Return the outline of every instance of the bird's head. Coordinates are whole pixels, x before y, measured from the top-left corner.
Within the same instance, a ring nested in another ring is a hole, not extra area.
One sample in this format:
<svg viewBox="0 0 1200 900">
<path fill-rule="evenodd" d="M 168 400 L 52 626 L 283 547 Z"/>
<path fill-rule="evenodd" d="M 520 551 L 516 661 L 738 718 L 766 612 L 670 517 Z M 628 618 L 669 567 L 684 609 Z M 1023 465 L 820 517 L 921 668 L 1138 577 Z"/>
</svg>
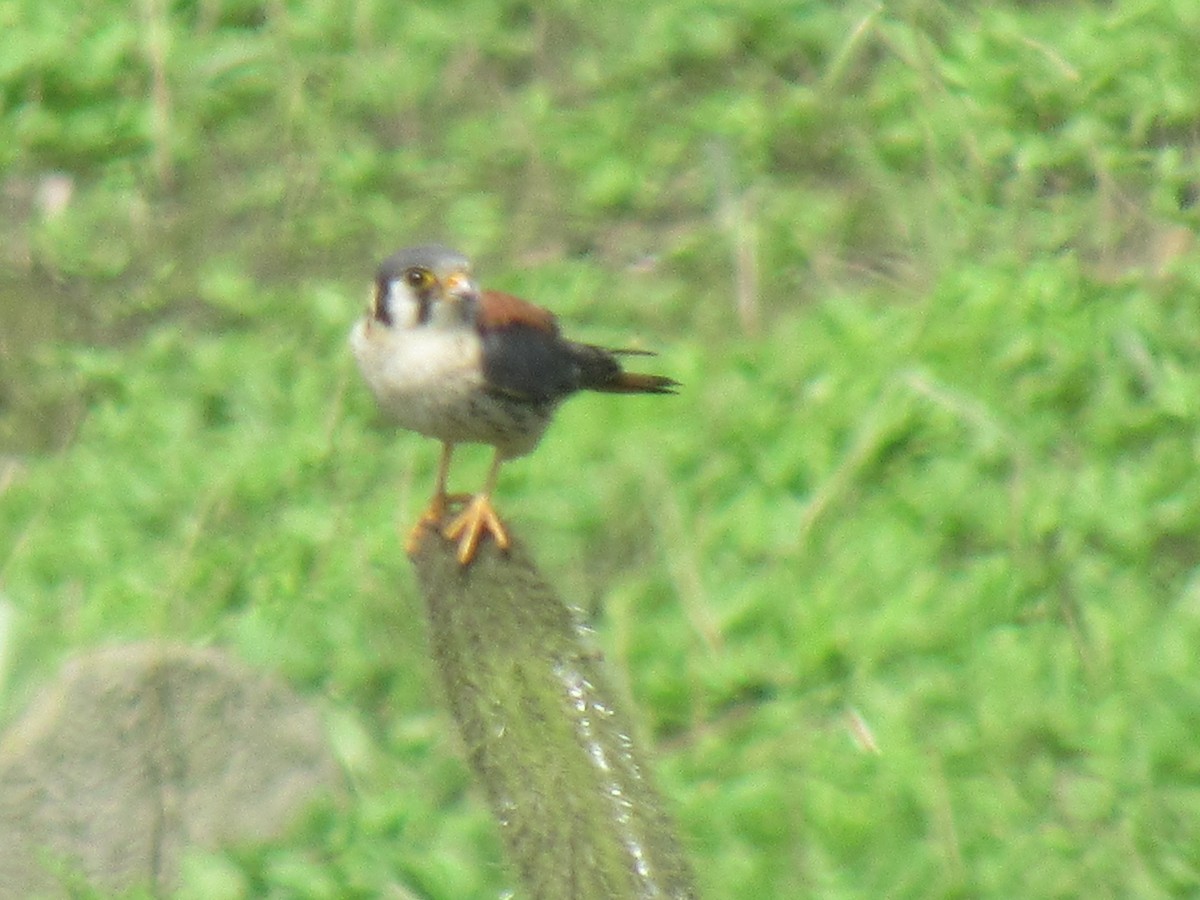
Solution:
<svg viewBox="0 0 1200 900">
<path fill-rule="evenodd" d="M 448 328 L 459 327 L 471 321 L 475 314 L 479 291 L 471 275 L 470 261 L 462 254 L 445 246 L 427 245 L 400 250 L 382 263 L 375 278 L 371 308 L 371 317 L 386 327 L 406 329 L 420 327 Z"/>
</svg>

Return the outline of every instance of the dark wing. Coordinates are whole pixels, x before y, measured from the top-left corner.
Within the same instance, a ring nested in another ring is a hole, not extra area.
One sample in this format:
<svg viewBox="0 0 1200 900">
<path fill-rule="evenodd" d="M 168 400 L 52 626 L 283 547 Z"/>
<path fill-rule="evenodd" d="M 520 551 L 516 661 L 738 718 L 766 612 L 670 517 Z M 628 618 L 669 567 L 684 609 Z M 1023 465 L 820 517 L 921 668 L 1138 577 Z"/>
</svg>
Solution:
<svg viewBox="0 0 1200 900">
<path fill-rule="evenodd" d="M 483 371 L 488 384 L 499 393 L 533 403 L 553 402 L 582 389 L 619 393 L 672 393 L 677 383 L 666 377 L 624 372 L 614 352 L 599 347 L 572 342 L 560 337 L 555 318 L 548 311 L 508 294 L 486 291 L 481 294 L 477 323 L 483 343 Z"/>
</svg>

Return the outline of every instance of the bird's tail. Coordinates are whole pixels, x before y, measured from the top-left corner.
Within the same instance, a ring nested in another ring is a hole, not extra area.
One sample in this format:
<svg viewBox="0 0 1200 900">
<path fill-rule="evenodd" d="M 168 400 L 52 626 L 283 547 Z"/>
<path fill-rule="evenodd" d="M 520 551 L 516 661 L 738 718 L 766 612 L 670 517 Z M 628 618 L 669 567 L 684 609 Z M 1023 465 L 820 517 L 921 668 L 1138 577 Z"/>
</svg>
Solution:
<svg viewBox="0 0 1200 900">
<path fill-rule="evenodd" d="M 589 389 L 601 392 L 618 393 L 633 393 L 672 394 L 677 393 L 678 382 L 668 377 L 649 374 L 622 372 L 602 385 L 592 387 Z"/>
<path fill-rule="evenodd" d="M 573 348 L 581 371 L 581 388 L 599 392 L 620 393 L 674 394 L 679 384 L 676 380 L 664 376 L 624 371 L 617 357 L 624 355 L 653 356 L 653 352 L 640 350 L 607 349 L 591 345 L 576 344 Z"/>
</svg>

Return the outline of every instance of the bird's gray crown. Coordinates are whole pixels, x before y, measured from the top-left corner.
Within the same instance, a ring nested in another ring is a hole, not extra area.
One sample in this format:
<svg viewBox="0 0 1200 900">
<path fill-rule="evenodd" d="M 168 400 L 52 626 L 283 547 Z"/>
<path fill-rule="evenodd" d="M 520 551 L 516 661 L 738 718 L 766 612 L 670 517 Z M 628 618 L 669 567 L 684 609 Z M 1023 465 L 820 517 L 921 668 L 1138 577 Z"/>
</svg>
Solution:
<svg viewBox="0 0 1200 900">
<path fill-rule="evenodd" d="M 398 278 L 407 270 L 414 267 L 421 267 L 434 272 L 463 271 L 469 269 L 470 265 L 468 258 L 460 252 L 443 245 L 430 244 L 401 249 L 383 261 L 378 270 L 378 279 L 385 282 Z"/>
</svg>

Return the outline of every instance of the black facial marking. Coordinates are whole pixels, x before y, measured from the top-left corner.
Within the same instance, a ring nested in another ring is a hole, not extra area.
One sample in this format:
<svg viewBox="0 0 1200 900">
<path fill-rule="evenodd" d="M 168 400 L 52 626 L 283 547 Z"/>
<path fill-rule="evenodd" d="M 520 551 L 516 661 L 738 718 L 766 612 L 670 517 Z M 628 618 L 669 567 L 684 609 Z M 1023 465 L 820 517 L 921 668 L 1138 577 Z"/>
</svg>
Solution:
<svg viewBox="0 0 1200 900">
<path fill-rule="evenodd" d="M 432 297 L 436 283 L 436 277 L 427 269 L 421 266 L 412 266 L 404 271 L 403 278 L 417 300 L 417 310 L 416 325 L 422 325 L 428 323 L 432 309 Z"/>
<path fill-rule="evenodd" d="M 463 298 L 459 305 L 459 309 L 461 318 L 464 323 L 469 324 L 473 323 L 477 320 L 479 305 L 479 296 L 477 292 L 474 292 L 470 295 Z"/>
<path fill-rule="evenodd" d="M 373 315 L 377 321 L 386 326 L 392 325 L 393 321 L 388 300 L 389 282 L 382 274 L 375 279 L 374 292 Z"/>
</svg>

